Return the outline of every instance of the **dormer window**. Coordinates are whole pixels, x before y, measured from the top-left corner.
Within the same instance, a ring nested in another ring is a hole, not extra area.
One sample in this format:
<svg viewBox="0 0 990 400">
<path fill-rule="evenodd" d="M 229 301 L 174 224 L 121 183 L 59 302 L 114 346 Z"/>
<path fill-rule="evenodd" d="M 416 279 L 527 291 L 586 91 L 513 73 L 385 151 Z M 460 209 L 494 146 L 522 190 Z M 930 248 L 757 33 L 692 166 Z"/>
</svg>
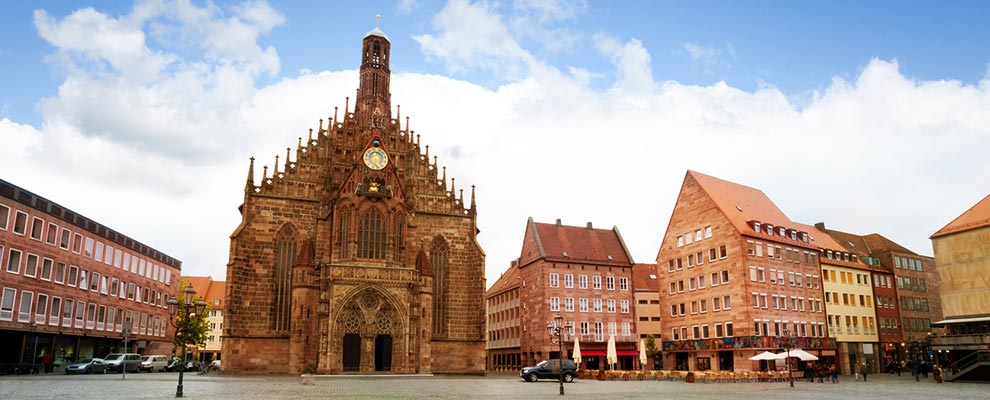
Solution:
<svg viewBox="0 0 990 400">
<path fill-rule="evenodd" d="M 791 230 L 790 233 L 790 238 L 793 240 L 797 240 L 797 231 L 795 230 Z"/>
<path fill-rule="evenodd" d="M 778 231 L 779 236 L 784 237 L 786 237 L 785 233 L 786 229 L 784 227 L 780 227 Z"/>
<path fill-rule="evenodd" d="M 833 259 L 833 254 L 831 250 L 828 250 L 826 253 L 828 259 Z"/>
<path fill-rule="evenodd" d="M 766 233 L 771 236 L 773 235 L 773 226 L 769 224 L 767 224 L 766 227 Z"/>
<path fill-rule="evenodd" d="M 801 235 L 801 240 L 806 243 L 808 242 L 808 234 L 804 232 L 802 232 Z"/>
<path fill-rule="evenodd" d="M 755 232 L 760 232 L 761 224 L 758 222 L 754 221 L 753 223 L 753 227 Z"/>
</svg>

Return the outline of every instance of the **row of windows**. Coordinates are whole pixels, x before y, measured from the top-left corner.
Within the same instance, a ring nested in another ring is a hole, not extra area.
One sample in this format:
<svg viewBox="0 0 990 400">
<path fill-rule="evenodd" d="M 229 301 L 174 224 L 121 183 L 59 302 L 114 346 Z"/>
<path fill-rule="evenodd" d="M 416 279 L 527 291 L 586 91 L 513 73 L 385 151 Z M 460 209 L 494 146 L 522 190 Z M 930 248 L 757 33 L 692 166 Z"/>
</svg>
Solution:
<svg viewBox="0 0 990 400">
<path fill-rule="evenodd" d="M 111 277 L 92 271 L 85 270 L 73 265 L 67 266 L 64 262 L 56 261 L 46 257 L 39 260 L 39 256 L 29 253 L 24 258 L 24 276 L 38 279 L 103 294 L 162 307 L 165 307 L 166 298 L 159 292 L 146 287 L 142 288 L 134 283 L 124 282 L 115 277 Z M 21 250 L 10 248 L 7 254 L 7 272 L 19 275 L 21 268 L 21 259 L 23 254 Z M 3 246 L 0 246 L 0 261 L 3 257 Z"/>
<path fill-rule="evenodd" d="M 803 251 L 803 258 L 801 250 L 774 245 L 766 243 L 766 255 L 768 259 L 784 260 L 786 258 L 786 262 L 799 263 L 803 261 L 806 266 L 813 266 L 817 265 L 816 259 L 817 254 L 807 251 Z M 760 257 L 764 257 L 764 245 L 760 242 L 755 242 L 751 240 L 747 240 L 747 252 L 749 256 Z"/>
<path fill-rule="evenodd" d="M 710 337 L 709 324 L 701 324 L 699 325 L 693 325 L 691 328 L 692 337 L 688 338 L 688 326 L 673 327 L 671 331 L 671 337 L 675 340 L 702 339 L 706 339 Z M 733 337 L 733 322 L 725 322 L 723 323 L 717 323 L 713 324 L 714 328 L 714 333 L 716 338 L 727 337 Z"/>
<path fill-rule="evenodd" d="M 787 311 L 790 302 L 790 310 L 804 312 L 823 312 L 823 308 L 821 299 L 813 298 L 806 299 L 802 297 L 791 296 L 788 303 L 786 295 L 781 295 L 751 292 L 753 308 L 759 308 L 766 309 L 771 308 L 775 310 L 780 310 Z"/>
<path fill-rule="evenodd" d="M 604 330 L 605 326 L 603 322 L 595 322 L 593 326 L 594 326 L 593 338 L 591 337 L 592 333 L 591 329 L 592 325 L 586 321 L 581 321 L 576 326 L 578 327 L 580 336 L 586 340 L 592 339 L 597 342 L 602 342 L 606 340 L 605 332 Z M 631 324 L 628 322 L 622 322 L 621 327 L 621 335 L 629 338 L 632 334 L 631 329 Z M 608 322 L 608 335 L 613 336 L 619 336 L 618 325 L 616 322 Z M 575 326 L 573 321 L 568 329 L 567 334 L 573 337 L 574 333 L 573 328 Z"/>
<path fill-rule="evenodd" d="M 560 274 L 555 272 L 549 273 L 548 282 L 550 288 L 560 288 Z M 616 281 L 614 276 L 605 276 L 605 290 L 616 290 Z M 564 288 L 574 288 L 574 274 L 564 274 Z M 627 277 L 619 277 L 618 281 L 619 290 L 624 291 L 629 291 L 629 281 Z M 588 289 L 588 275 L 578 275 L 578 287 L 581 289 Z M 602 276 L 592 276 L 592 288 L 598 290 L 602 290 Z"/>
<path fill-rule="evenodd" d="M 808 243 L 808 234 L 805 232 L 801 232 L 794 229 L 788 229 L 784 227 L 777 227 L 777 229 L 771 224 L 762 224 L 758 221 L 753 221 L 752 224 L 754 231 L 759 233 L 764 232 L 770 236 L 774 236 L 776 234 L 781 237 L 786 238 L 788 237 L 792 240 L 797 241 L 799 236 L 801 241 Z M 765 230 L 761 231 L 761 226 Z"/>
<path fill-rule="evenodd" d="M 925 280 L 926 279 L 920 278 L 903 277 L 899 276 L 896 278 L 897 282 L 898 289 L 910 290 L 914 291 L 927 292 Z"/>
<path fill-rule="evenodd" d="M 854 284 L 854 280 L 856 285 L 869 285 L 870 283 L 869 274 L 864 273 L 841 271 L 837 271 L 833 269 L 823 268 L 823 279 L 827 282 L 833 282 L 845 284 Z"/>
<path fill-rule="evenodd" d="M 819 276 L 815 275 L 789 272 L 783 270 L 769 269 L 769 278 L 764 267 L 749 266 L 751 282 L 768 282 L 780 286 L 803 287 L 818 289 L 820 288 L 820 281 Z"/>
<path fill-rule="evenodd" d="M 914 271 L 923 272 L 922 260 L 918 259 L 909 258 L 894 256 L 894 260 L 895 268 L 900 269 L 904 269 Z"/>
<path fill-rule="evenodd" d="M 728 284 L 729 282 L 729 270 L 723 270 L 710 273 L 710 285 L 713 287 Z M 687 291 L 692 291 L 706 288 L 706 275 L 704 274 L 695 277 L 687 279 L 688 285 Z M 669 294 L 681 293 L 685 292 L 685 280 L 674 281 L 669 283 Z"/>
<path fill-rule="evenodd" d="M 924 318 L 914 318 L 904 317 L 902 325 L 905 331 L 928 332 L 931 330 L 930 323 L 931 325 L 930 319 Z"/>
<path fill-rule="evenodd" d="M 699 242 L 705 239 L 712 237 L 712 226 L 708 226 L 702 229 L 699 229 L 693 232 L 689 232 L 681 236 L 677 236 L 677 247 L 681 247 L 685 245 L 690 244 L 694 242 Z"/>
<path fill-rule="evenodd" d="M 901 332 L 898 327 L 898 319 L 894 318 L 879 317 L 880 329 L 880 334 L 885 335 L 897 335 Z"/>
<path fill-rule="evenodd" d="M 923 298 L 900 296 L 900 302 L 902 309 L 914 311 L 920 311 L 929 312 L 929 303 L 927 298 Z"/>
<path fill-rule="evenodd" d="M 833 314 L 828 314 L 828 321 L 830 332 L 852 334 L 871 334 L 876 333 L 876 329 L 875 318 L 871 316 L 841 315 Z"/>
<path fill-rule="evenodd" d="M 892 281 L 892 277 L 888 275 L 881 275 L 877 274 L 873 276 L 874 286 L 884 288 L 893 288 Z"/>
<path fill-rule="evenodd" d="M 708 302 L 706 298 L 698 301 L 692 301 L 688 303 L 671 304 L 670 309 L 670 313 L 671 317 L 686 316 L 688 311 L 693 315 L 696 314 L 703 314 L 708 312 Z M 728 294 L 723 296 L 712 298 L 712 311 L 715 312 L 731 309 L 731 298 Z M 686 309 L 686 304 L 689 305 L 689 310 Z"/>
<path fill-rule="evenodd" d="M 593 299 L 593 312 L 598 313 L 606 312 L 616 314 L 616 299 L 607 299 L 604 303 L 603 299 Z M 550 311 L 560 312 L 560 297 L 550 297 Z M 564 299 L 564 312 L 574 312 L 574 298 L 568 297 Z M 626 314 L 630 313 L 630 304 L 628 300 L 621 300 L 619 303 L 619 312 Z M 579 312 L 589 312 L 589 303 L 588 298 L 579 298 Z M 605 306 L 603 309 L 603 303 Z"/>
<path fill-rule="evenodd" d="M 111 306 L 74 300 L 45 294 L 22 290 L 19 297 L 16 289 L 4 287 L 0 302 L 0 321 L 12 321 L 16 318 L 16 322 L 113 332 L 122 332 L 124 325 L 129 323 L 134 334 L 164 337 L 166 333 L 165 321 L 162 317 L 136 311 L 121 309 Z"/>
<path fill-rule="evenodd" d="M 823 323 L 800 321 L 793 322 L 776 320 L 772 322 L 772 326 L 770 320 L 762 319 L 764 320 L 754 320 L 754 335 L 761 336 L 775 336 L 820 337 L 825 337 L 825 327 Z"/>
<path fill-rule="evenodd" d="M 873 307 L 872 300 L 872 296 L 868 295 L 857 294 L 841 293 L 841 303 L 840 300 L 839 292 L 825 292 L 825 300 L 827 304 L 868 307 Z M 858 297 L 858 304 L 857 301 L 857 295 Z"/>
<path fill-rule="evenodd" d="M 727 249 L 725 245 L 719 245 L 721 246 L 710 248 L 708 251 L 708 261 L 711 262 L 727 258 Z M 704 252 L 697 252 L 686 257 L 687 267 L 690 268 L 704 264 Z M 675 259 L 668 260 L 668 272 L 672 272 L 682 270 L 684 267 L 684 258 L 679 257 Z"/>
<path fill-rule="evenodd" d="M 60 228 L 55 222 L 47 222 L 39 217 L 33 217 L 29 237 L 34 240 L 42 241 L 54 247 L 86 257 L 147 278 L 170 285 L 171 277 L 171 270 L 124 250 L 84 236 L 79 233 L 75 233 L 64 227 Z M 11 232 L 17 235 L 24 236 L 27 232 L 27 226 L 28 214 L 19 210 L 15 210 Z M 0 230 L 8 230 L 9 217 L 11 209 L 5 205 L 0 204 Z M 7 272 L 18 274 L 20 268 L 19 259 L 7 261 Z M 25 274 L 32 272 L 28 264 Z M 47 234 L 44 232 L 47 226 Z"/>
</svg>

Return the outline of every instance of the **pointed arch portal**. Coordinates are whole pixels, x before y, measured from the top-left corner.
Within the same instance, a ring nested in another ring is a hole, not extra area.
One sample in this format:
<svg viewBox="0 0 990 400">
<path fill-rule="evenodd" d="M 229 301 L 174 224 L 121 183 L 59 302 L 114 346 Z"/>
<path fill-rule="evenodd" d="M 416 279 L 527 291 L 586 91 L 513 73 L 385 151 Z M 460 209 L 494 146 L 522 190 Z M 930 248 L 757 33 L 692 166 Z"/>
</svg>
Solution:
<svg viewBox="0 0 990 400">
<path fill-rule="evenodd" d="M 340 355 L 339 361 L 340 371 L 347 372 L 361 372 L 392 371 L 394 361 L 394 355 L 399 354 L 404 342 L 402 334 L 403 330 L 402 315 L 385 292 L 375 287 L 367 287 L 358 290 L 344 302 L 335 324 L 333 334 L 335 346 L 329 351 Z"/>
</svg>

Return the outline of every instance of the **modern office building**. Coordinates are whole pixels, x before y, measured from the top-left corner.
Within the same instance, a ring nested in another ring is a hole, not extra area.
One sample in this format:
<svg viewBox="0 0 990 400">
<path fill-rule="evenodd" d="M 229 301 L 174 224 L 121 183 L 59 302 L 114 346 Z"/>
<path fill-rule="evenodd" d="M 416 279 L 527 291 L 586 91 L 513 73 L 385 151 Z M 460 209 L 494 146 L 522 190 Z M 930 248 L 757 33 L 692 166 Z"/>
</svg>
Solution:
<svg viewBox="0 0 990 400">
<path fill-rule="evenodd" d="M 109 353 L 126 351 L 147 354 L 169 354 L 172 350 L 172 334 L 166 300 L 176 292 L 182 262 L 176 259 L 63 206 L 4 180 L 0 180 L 0 284 L 0 343 L 0 367 L 9 372 L 26 364 L 45 363 L 53 368 L 81 358 L 103 356 Z"/>
</svg>

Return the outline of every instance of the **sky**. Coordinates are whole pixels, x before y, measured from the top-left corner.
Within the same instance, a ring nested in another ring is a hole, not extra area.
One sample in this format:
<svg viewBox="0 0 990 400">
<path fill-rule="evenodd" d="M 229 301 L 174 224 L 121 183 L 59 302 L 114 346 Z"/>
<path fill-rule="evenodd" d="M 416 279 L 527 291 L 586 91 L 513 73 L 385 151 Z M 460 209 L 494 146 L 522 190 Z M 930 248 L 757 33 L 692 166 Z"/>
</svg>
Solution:
<svg viewBox="0 0 990 400">
<path fill-rule="evenodd" d="M 58 203 L 183 261 L 183 274 L 225 279 L 231 232 L 237 227 L 249 157 L 269 165 L 355 93 L 362 36 L 378 24 L 391 37 L 392 100 L 461 188 L 477 186 L 479 241 L 486 253 L 486 275 L 490 286 L 519 254 L 527 220 L 618 228 L 635 262 L 654 262 L 687 169 L 763 190 L 793 221 L 859 234 L 879 233 L 918 253 L 932 256 L 930 236 L 990 192 L 990 31 L 990 2 L 570 1 L 555 0 L 346 2 L 149 0 L 136 2 L 102 1 L 9 2 L 0 18 L 0 177 Z"/>
</svg>

